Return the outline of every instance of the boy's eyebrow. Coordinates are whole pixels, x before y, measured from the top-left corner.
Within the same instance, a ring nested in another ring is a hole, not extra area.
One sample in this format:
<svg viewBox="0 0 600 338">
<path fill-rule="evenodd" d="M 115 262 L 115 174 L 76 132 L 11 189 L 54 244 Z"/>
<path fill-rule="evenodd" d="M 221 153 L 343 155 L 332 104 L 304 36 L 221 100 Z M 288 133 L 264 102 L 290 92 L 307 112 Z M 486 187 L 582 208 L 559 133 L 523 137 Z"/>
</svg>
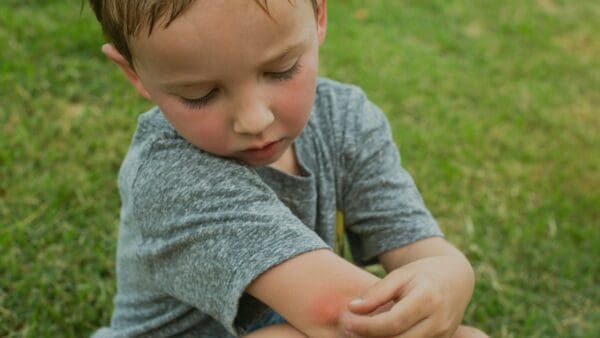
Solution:
<svg viewBox="0 0 600 338">
<path fill-rule="evenodd" d="M 291 44 L 282 49 L 281 52 L 275 54 L 275 56 L 270 58 L 262 64 L 263 66 L 267 66 L 275 64 L 280 61 L 284 59 L 294 52 L 300 48 L 306 43 L 303 39 L 302 41 Z M 193 80 L 183 79 L 185 80 L 176 80 L 171 82 L 167 82 L 163 83 L 163 87 L 188 87 L 210 83 L 213 81 L 203 79 Z"/>
<path fill-rule="evenodd" d="M 276 63 L 281 60 L 286 58 L 289 54 L 291 54 L 301 47 L 302 46 L 303 46 L 305 41 L 299 41 L 301 42 L 296 42 L 287 46 L 283 48 L 281 52 L 276 54 L 276 55 L 268 60 L 268 61 L 264 62 L 264 65 L 270 65 Z"/>
</svg>

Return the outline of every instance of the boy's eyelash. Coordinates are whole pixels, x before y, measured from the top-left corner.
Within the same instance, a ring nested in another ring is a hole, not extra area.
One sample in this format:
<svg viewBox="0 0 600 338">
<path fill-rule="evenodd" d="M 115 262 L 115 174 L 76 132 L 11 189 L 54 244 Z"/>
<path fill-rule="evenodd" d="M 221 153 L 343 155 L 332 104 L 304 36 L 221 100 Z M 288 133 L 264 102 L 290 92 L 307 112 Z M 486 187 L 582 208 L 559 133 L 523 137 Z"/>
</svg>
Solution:
<svg viewBox="0 0 600 338">
<path fill-rule="evenodd" d="M 181 98 L 182 102 L 189 108 L 193 109 L 197 109 L 201 108 L 209 103 L 217 92 L 217 89 L 213 89 L 206 95 L 200 98 L 194 99 Z"/>
<path fill-rule="evenodd" d="M 276 80 L 282 81 L 291 79 L 297 73 L 298 73 L 301 67 L 299 62 L 296 62 L 292 67 L 285 71 L 281 72 L 273 72 L 267 73 L 269 77 L 270 77 Z"/>
</svg>

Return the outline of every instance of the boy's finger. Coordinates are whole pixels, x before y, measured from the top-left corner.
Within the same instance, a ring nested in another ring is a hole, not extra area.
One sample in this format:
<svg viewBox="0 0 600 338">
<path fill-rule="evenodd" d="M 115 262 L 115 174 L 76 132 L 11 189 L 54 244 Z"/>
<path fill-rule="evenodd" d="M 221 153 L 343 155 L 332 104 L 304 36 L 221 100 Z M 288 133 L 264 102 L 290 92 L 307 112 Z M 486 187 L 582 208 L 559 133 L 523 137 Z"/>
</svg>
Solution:
<svg viewBox="0 0 600 338">
<path fill-rule="evenodd" d="M 389 302 L 394 302 L 400 295 L 404 286 L 408 280 L 405 274 L 395 273 L 397 274 L 390 274 L 371 287 L 361 296 L 349 302 L 348 309 L 353 312 L 359 314 L 366 314 L 374 311 Z"/>
<path fill-rule="evenodd" d="M 410 295 L 401 301 L 393 306 L 389 311 L 371 316 L 363 316 L 349 313 L 344 320 L 344 328 L 348 331 L 360 336 L 375 337 L 386 337 L 399 335 L 410 331 L 416 325 L 428 317 L 430 313 L 429 305 L 421 301 L 420 297 Z"/>
</svg>

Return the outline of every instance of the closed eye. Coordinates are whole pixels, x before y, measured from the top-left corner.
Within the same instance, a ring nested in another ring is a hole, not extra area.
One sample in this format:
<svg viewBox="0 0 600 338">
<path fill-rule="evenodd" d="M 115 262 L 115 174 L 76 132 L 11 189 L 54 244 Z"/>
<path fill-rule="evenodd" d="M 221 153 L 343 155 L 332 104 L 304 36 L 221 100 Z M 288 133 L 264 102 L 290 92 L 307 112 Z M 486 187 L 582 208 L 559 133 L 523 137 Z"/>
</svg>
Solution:
<svg viewBox="0 0 600 338">
<path fill-rule="evenodd" d="M 266 73 L 269 77 L 275 80 L 282 81 L 289 80 L 293 78 L 300 70 L 301 66 L 299 62 L 297 61 L 293 66 L 286 70 L 282 72 L 270 72 Z"/>
<path fill-rule="evenodd" d="M 206 95 L 202 97 L 198 98 L 191 99 L 182 97 L 180 98 L 183 104 L 192 109 L 199 109 L 207 105 L 214 97 L 218 92 L 218 88 L 214 88 Z"/>
</svg>

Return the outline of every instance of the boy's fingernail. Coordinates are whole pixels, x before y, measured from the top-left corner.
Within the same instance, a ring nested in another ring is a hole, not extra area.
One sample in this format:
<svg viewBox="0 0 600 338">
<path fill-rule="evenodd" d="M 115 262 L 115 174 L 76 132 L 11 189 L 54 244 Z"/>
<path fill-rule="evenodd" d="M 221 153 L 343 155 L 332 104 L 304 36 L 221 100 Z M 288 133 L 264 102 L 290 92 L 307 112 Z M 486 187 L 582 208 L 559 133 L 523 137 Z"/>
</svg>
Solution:
<svg viewBox="0 0 600 338">
<path fill-rule="evenodd" d="M 364 299 L 360 298 L 355 298 L 357 299 L 353 299 L 350 303 L 351 305 L 356 306 L 360 305 L 364 303 Z"/>
</svg>

